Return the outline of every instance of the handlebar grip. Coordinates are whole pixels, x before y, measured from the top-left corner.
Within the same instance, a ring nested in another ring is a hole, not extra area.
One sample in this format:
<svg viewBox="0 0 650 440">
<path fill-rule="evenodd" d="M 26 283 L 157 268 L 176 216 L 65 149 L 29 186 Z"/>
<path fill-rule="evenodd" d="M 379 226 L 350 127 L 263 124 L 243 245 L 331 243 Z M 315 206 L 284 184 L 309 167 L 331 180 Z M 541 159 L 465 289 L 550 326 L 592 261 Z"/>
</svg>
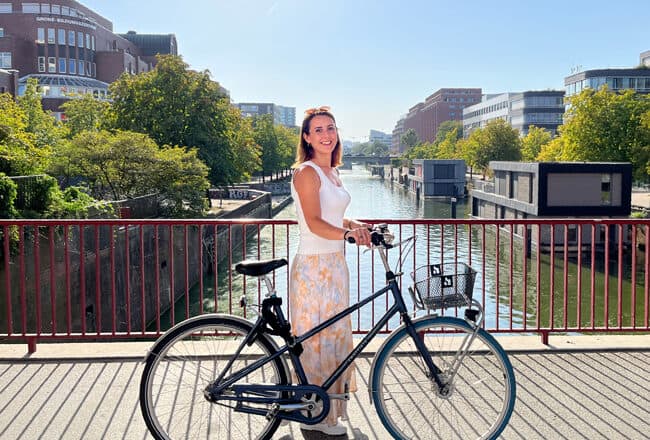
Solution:
<svg viewBox="0 0 650 440">
<path fill-rule="evenodd" d="M 383 234 L 377 231 L 373 230 L 371 234 L 371 243 L 376 246 L 383 244 Z M 356 240 L 352 237 L 347 237 L 346 241 L 352 244 L 356 244 Z"/>
</svg>

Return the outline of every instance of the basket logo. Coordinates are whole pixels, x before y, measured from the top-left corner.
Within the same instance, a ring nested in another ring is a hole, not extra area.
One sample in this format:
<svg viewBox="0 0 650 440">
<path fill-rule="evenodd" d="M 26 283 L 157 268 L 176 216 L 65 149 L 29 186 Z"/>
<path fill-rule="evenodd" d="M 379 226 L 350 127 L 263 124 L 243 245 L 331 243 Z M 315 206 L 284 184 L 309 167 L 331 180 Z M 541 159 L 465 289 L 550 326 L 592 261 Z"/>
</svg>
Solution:
<svg viewBox="0 0 650 440">
<path fill-rule="evenodd" d="M 430 267 L 430 269 L 431 275 L 435 276 L 436 275 L 441 275 L 443 271 L 442 270 L 442 265 L 440 264 L 432 264 Z"/>
<path fill-rule="evenodd" d="M 446 288 L 453 287 L 454 283 L 453 282 L 453 276 L 451 275 L 446 275 L 441 277 L 442 285 L 443 288 Z"/>
</svg>

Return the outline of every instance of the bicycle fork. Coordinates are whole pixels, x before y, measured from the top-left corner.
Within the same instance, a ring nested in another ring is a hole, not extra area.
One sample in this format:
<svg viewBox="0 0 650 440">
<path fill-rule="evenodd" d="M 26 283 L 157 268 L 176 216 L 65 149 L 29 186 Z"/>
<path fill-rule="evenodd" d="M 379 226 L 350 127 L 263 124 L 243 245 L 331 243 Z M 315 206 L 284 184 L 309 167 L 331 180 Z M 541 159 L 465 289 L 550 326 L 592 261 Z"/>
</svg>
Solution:
<svg viewBox="0 0 650 440">
<path fill-rule="evenodd" d="M 465 321 L 473 328 L 472 332 L 465 335 L 454 357 L 453 361 L 447 369 L 443 371 L 434 363 L 425 344 L 423 335 L 415 330 L 415 326 L 410 323 L 410 317 L 407 326 L 407 331 L 412 338 L 421 356 L 426 368 L 426 376 L 434 381 L 438 388 L 438 394 L 442 397 L 448 397 L 453 389 L 452 385 L 455 377 L 470 349 L 481 327 L 484 317 L 483 308 L 477 301 L 473 300 L 472 303 L 477 309 L 467 309 L 465 312 Z"/>
</svg>

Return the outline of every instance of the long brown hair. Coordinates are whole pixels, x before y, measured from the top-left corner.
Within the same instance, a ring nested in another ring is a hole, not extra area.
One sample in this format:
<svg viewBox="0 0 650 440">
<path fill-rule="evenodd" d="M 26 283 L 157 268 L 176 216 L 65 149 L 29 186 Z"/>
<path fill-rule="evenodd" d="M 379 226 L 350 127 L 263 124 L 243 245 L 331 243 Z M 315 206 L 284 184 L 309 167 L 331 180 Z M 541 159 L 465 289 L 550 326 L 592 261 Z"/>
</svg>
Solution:
<svg viewBox="0 0 650 440">
<path fill-rule="evenodd" d="M 304 135 L 309 134 L 311 121 L 316 116 L 320 116 L 322 115 L 330 117 L 336 125 L 336 121 L 332 113 L 328 110 L 313 109 L 316 111 L 311 112 L 307 111 L 304 119 L 303 119 L 299 142 L 297 147 L 295 163 L 291 166 L 296 169 L 298 166 L 306 161 L 311 160 L 313 156 L 313 147 L 305 140 Z M 331 166 L 336 167 L 342 164 L 343 151 L 340 137 L 337 129 L 337 143 L 331 155 Z"/>
</svg>

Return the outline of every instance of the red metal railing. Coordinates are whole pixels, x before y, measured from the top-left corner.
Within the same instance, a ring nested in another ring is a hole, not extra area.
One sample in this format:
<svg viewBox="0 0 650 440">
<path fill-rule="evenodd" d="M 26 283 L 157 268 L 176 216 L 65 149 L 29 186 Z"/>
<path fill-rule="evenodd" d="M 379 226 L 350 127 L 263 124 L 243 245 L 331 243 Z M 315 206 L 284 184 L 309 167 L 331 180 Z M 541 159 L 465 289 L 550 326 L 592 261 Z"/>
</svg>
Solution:
<svg viewBox="0 0 650 440">
<path fill-rule="evenodd" d="M 154 338 L 187 316 L 214 312 L 250 314 L 238 306 L 242 293 L 257 303 L 264 293 L 256 280 L 233 273 L 232 265 L 242 259 L 292 258 L 297 244 L 297 228 L 292 220 L 0 220 L 0 339 L 27 341 L 32 352 L 38 340 L 105 340 Z M 412 283 L 409 276 L 418 266 L 462 260 L 478 271 L 473 294 L 486 308 L 485 328 L 494 333 L 540 333 L 545 341 L 551 332 L 649 332 L 649 262 L 646 252 L 650 244 L 650 220 L 469 220 L 465 219 L 393 220 L 373 219 L 371 223 L 389 223 L 398 241 L 414 234 L 417 238 L 413 247 L 401 246 L 388 253 L 393 265 L 401 258 L 402 284 L 407 303 L 412 304 L 407 289 Z M 383 269 L 372 253 L 349 245 L 346 249 L 351 276 L 350 302 L 358 301 L 384 284 Z M 390 297 L 363 308 L 353 317 L 354 333 L 365 333 L 390 304 Z M 289 269 L 281 268 L 273 276 L 279 295 L 286 297 Z M 388 323 L 384 331 L 389 332 L 400 324 L 398 318 Z M 442 312 L 458 314 L 454 308 Z"/>
</svg>

